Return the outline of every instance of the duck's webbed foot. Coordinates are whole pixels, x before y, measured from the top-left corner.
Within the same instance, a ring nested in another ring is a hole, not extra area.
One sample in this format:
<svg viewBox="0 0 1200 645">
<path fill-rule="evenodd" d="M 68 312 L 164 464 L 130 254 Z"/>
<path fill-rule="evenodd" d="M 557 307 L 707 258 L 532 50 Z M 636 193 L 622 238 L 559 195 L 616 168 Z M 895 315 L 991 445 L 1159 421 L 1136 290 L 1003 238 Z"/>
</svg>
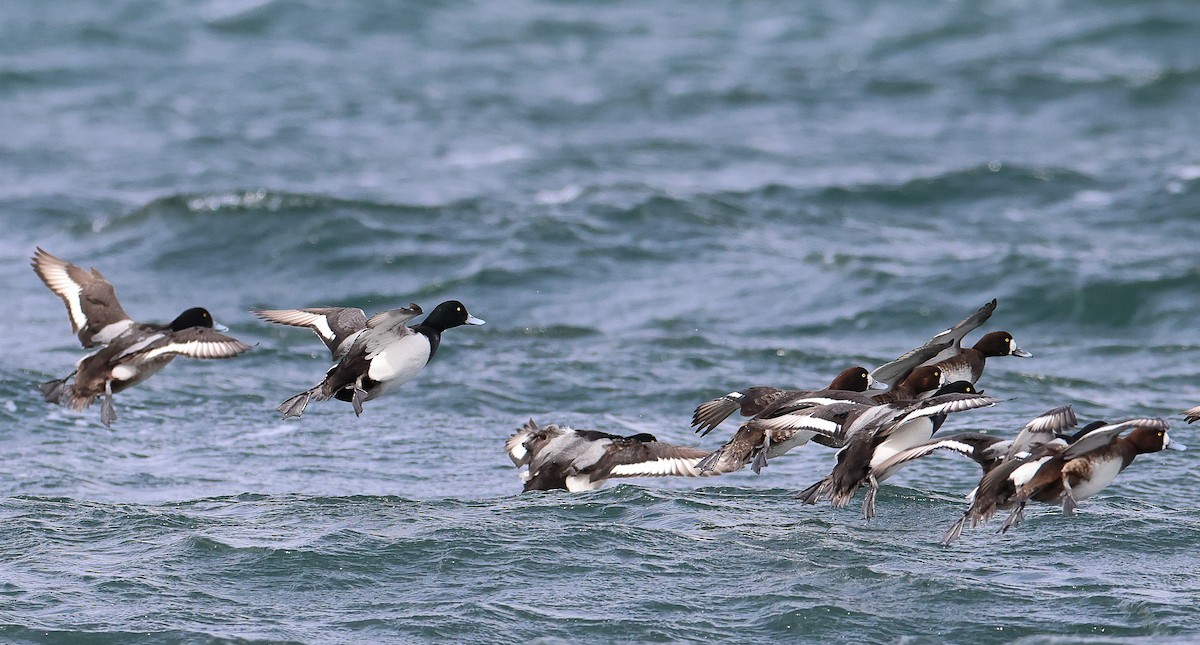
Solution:
<svg viewBox="0 0 1200 645">
<path fill-rule="evenodd" d="M 867 480 L 869 488 L 864 497 L 863 508 L 863 513 L 864 519 L 869 520 L 875 516 L 875 498 L 879 488 L 878 482 L 873 474 L 869 474 Z"/>
<path fill-rule="evenodd" d="M 107 427 L 111 427 L 111 424 L 118 418 L 113 403 L 113 398 L 111 381 L 107 381 L 105 387 L 105 392 L 103 396 L 103 401 L 101 405 L 100 414 L 102 423 Z"/>
<path fill-rule="evenodd" d="M 363 404 L 366 399 L 367 393 L 362 387 L 363 376 L 359 376 L 356 380 L 353 387 L 353 392 L 351 400 L 354 411 L 357 416 L 361 416 L 363 409 Z"/>
</svg>

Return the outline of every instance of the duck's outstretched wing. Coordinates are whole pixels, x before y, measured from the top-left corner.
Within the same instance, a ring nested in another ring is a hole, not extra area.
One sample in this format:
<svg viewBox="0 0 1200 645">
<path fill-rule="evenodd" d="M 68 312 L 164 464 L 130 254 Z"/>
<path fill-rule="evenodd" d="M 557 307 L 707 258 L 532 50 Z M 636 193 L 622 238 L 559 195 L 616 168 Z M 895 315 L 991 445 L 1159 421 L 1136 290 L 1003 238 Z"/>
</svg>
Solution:
<svg viewBox="0 0 1200 645">
<path fill-rule="evenodd" d="M 678 476 L 692 477 L 701 476 L 696 464 L 710 452 L 704 450 L 655 441 L 644 442 L 632 439 L 614 441 L 607 448 L 606 460 L 613 464 L 606 476 L 611 478 L 622 477 L 655 477 Z"/>
<path fill-rule="evenodd" d="M 1166 430 L 1170 427 L 1166 421 L 1160 418 L 1136 418 L 1098 427 L 1084 434 L 1072 442 L 1067 447 L 1062 453 L 1063 459 L 1069 460 L 1095 449 L 1103 447 L 1109 444 L 1115 436 L 1128 429 L 1135 427 L 1148 427 L 1156 429 Z"/>
<path fill-rule="evenodd" d="M 908 371 L 921 365 L 937 363 L 960 353 L 962 340 L 966 335 L 986 322 L 993 315 L 999 301 L 993 299 L 968 317 L 946 330 L 937 334 L 922 346 L 910 351 L 899 358 L 878 368 L 871 375 L 877 381 L 893 385 L 899 382 Z M 930 352 L 933 347 L 938 349 Z"/>
<path fill-rule="evenodd" d="M 704 436 L 714 429 L 734 412 L 741 409 L 744 416 L 750 416 L 757 413 L 749 410 L 757 410 L 766 404 L 764 397 L 779 397 L 785 392 L 777 387 L 759 386 L 732 392 L 701 404 L 694 410 L 691 424 L 697 432 Z M 756 402 L 763 398 L 764 402 Z"/>
<path fill-rule="evenodd" d="M 346 307 L 317 307 L 313 308 L 266 310 L 252 308 L 251 312 L 259 318 L 272 323 L 311 329 L 326 345 L 331 352 L 332 359 L 336 361 L 346 354 L 353 341 L 353 337 L 367 327 L 367 317 L 362 309 Z"/>
<path fill-rule="evenodd" d="M 146 344 L 140 343 L 121 355 L 120 359 L 131 359 L 141 362 L 147 362 L 164 356 L 177 355 L 200 359 L 220 359 L 233 357 L 250 350 L 252 346 L 236 339 L 206 327 L 193 327 L 177 332 L 162 334 L 153 342 Z"/>
<path fill-rule="evenodd" d="M 870 375 L 875 382 L 886 385 L 890 389 L 894 389 L 914 368 L 928 364 L 933 364 L 935 358 L 953 345 L 951 341 L 938 342 L 930 341 L 929 343 L 905 353 L 896 359 L 877 368 Z"/>
<path fill-rule="evenodd" d="M 947 451 L 967 456 L 981 465 L 985 472 L 999 457 L 993 447 L 1006 442 L 994 436 L 978 433 L 960 433 L 918 445 L 898 453 L 871 469 L 877 480 L 884 480 L 909 463 L 940 451 Z"/>
<path fill-rule="evenodd" d="M 1026 424 L 1011 443 L 1004 457 L 1007 460 L 1016 457 L 1018 453 L 1029 452 L 1034 448 L 1054 439 L 1077 424 L 1077 419 L 1072 407 L 1068 405 L 1048 410 Z"/>
<path fill-rule="evenodd" d="M 38 247 L 31 259 L 31 264 L 35 272 L 48 288 L 64 301 L 72 327 L 83 346 L 89 348 L 108 343 L 132 327 L 134 323 L 120 305 L 112 285 L 94 267 L 89 271 L 65 261 Z"/>
</svg>

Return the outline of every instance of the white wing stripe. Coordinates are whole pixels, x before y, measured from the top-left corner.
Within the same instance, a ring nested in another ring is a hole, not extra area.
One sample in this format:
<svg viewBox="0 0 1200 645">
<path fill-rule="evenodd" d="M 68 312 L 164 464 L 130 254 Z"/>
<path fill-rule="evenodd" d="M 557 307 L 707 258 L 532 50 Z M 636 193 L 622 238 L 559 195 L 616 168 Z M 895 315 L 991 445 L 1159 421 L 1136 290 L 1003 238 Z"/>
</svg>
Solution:
<svg viewBox="0 0 1200 645">
<path fill-rule="evenodd" d="M 138 358 L 142 361 L 149 361 L 157 357 L 168 354 L 178 354 L 200 359 L 221 358 L 226 358 L 234 356 L 248 350 L 249 346 L 237 341 L 193 341 L 169 343 L 146 352 Z"/>
<path fill-rule="evenodd" d="M 622 464 L 614 467 L 608 477 L 646 477 L 685 476 L 692 477 L 699 476 L 699 472 L 695 467 L 701 458 L 668 458 L 630 464 Z"/>
</svg>

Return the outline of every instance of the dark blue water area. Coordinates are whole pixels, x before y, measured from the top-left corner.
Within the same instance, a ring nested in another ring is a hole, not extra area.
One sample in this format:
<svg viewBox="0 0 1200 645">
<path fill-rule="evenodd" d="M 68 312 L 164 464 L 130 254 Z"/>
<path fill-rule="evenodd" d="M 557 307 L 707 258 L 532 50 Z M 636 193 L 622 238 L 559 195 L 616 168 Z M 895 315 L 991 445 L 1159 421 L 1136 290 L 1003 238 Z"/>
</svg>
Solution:
<svg viewBox="0 0 1200 645">
<path fill-rule="evenodd" d="M 857 509 L 802 505 L 793 495 L 828 472 L 834 453 L 815 444 L 721 479 L 617 479 L 594 493 L 524 493 L 502 442 L 528 418 L 715 449 L 736 429 L 732 420 L 702 439 L 687 427 L 696 404 L 746 385 L 818 387 L 847 365 L 879 366 L 997 297 L 998 309 L 983 331 L 1008 330 L 1034 357 L 991 359 L 980 386 L 1001 404 L 951 417 L 945 429 L 1011 435 L 1038 412 L 1070 403 L 1083 421 L 1162 415 L 1180 442 L 1200 445 L 1178 412 L 1200 404 L 1200 357 L 1197 241 L 1200 237 L 1200 8 L 1191 3 L 953 2 L 722 3 L 550 2 L 321 3 L 301 0 L 54 2 L 7 2 L 0 25 L 0 281 L 9 304 L 0 320 L 0 535 L 0 641 L 20 643 L 339 643 L 431 641 L 1189 643 L 1200 638 L 1198 469 L 1193 451 L 1144 455 L 1072 518 L 1040 505 L 1016 531 L 970 530 L 950 548 L 936 542 L 961 513 L 978 468 L 951 455 L 926 458 L 886 482 L 871 523 Z M 180 360 L 116 398 L 117 423 L 41 402 L 36 383 L 65 375 L 82 355 L 60 303 L 28 268 L 35 247 L 104 272 L 135 319 L 163 321 L 199 304 L 255 349 L 231 361 Z M 328 305 L 383 309 L 453 298 L 488 324 L 447 330 L 435 360 L 414 380 L 355 415 L 344 402 L 314 403 L 300 420 L 281 421 L 273 407 L 322 378 L 329 355 L 309 332 L 262 324 L 248 309 Z"/>
</svg>

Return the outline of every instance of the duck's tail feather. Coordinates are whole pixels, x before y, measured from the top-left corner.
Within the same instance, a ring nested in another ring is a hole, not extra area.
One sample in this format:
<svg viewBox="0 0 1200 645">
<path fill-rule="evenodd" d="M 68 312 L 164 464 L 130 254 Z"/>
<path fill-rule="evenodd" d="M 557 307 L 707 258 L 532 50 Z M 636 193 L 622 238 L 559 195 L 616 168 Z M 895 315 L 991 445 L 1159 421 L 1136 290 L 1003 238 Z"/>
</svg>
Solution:
<svg viewBox="0 0 1200 645">
<path fill-rule="evenodd" d="M 91 406 L 97 397 L 95 394 L 85 393 L 81 392 L 75 385 L 68 385 L 66 386 L 60 386 L 60 401 L 65 405 L 76 411 L 81 411 L 86 409 Z"/>
<path fill-rule="evenodd" d="M 815 483 L 797 494 L 797 498 L 807 504 L 815 504 L 821 499 L 829 485 L 830 478 L 826 477 Z"/>
<path fill-rule="evenodd" d="M 750 455 L 743 450 L 738 449 L 738 445 L 726 444 L 701 459 L 696 465 L 697 471 L 703 476 L 720 475 L 741 470 L 750 460 Z"/>
</svg>

